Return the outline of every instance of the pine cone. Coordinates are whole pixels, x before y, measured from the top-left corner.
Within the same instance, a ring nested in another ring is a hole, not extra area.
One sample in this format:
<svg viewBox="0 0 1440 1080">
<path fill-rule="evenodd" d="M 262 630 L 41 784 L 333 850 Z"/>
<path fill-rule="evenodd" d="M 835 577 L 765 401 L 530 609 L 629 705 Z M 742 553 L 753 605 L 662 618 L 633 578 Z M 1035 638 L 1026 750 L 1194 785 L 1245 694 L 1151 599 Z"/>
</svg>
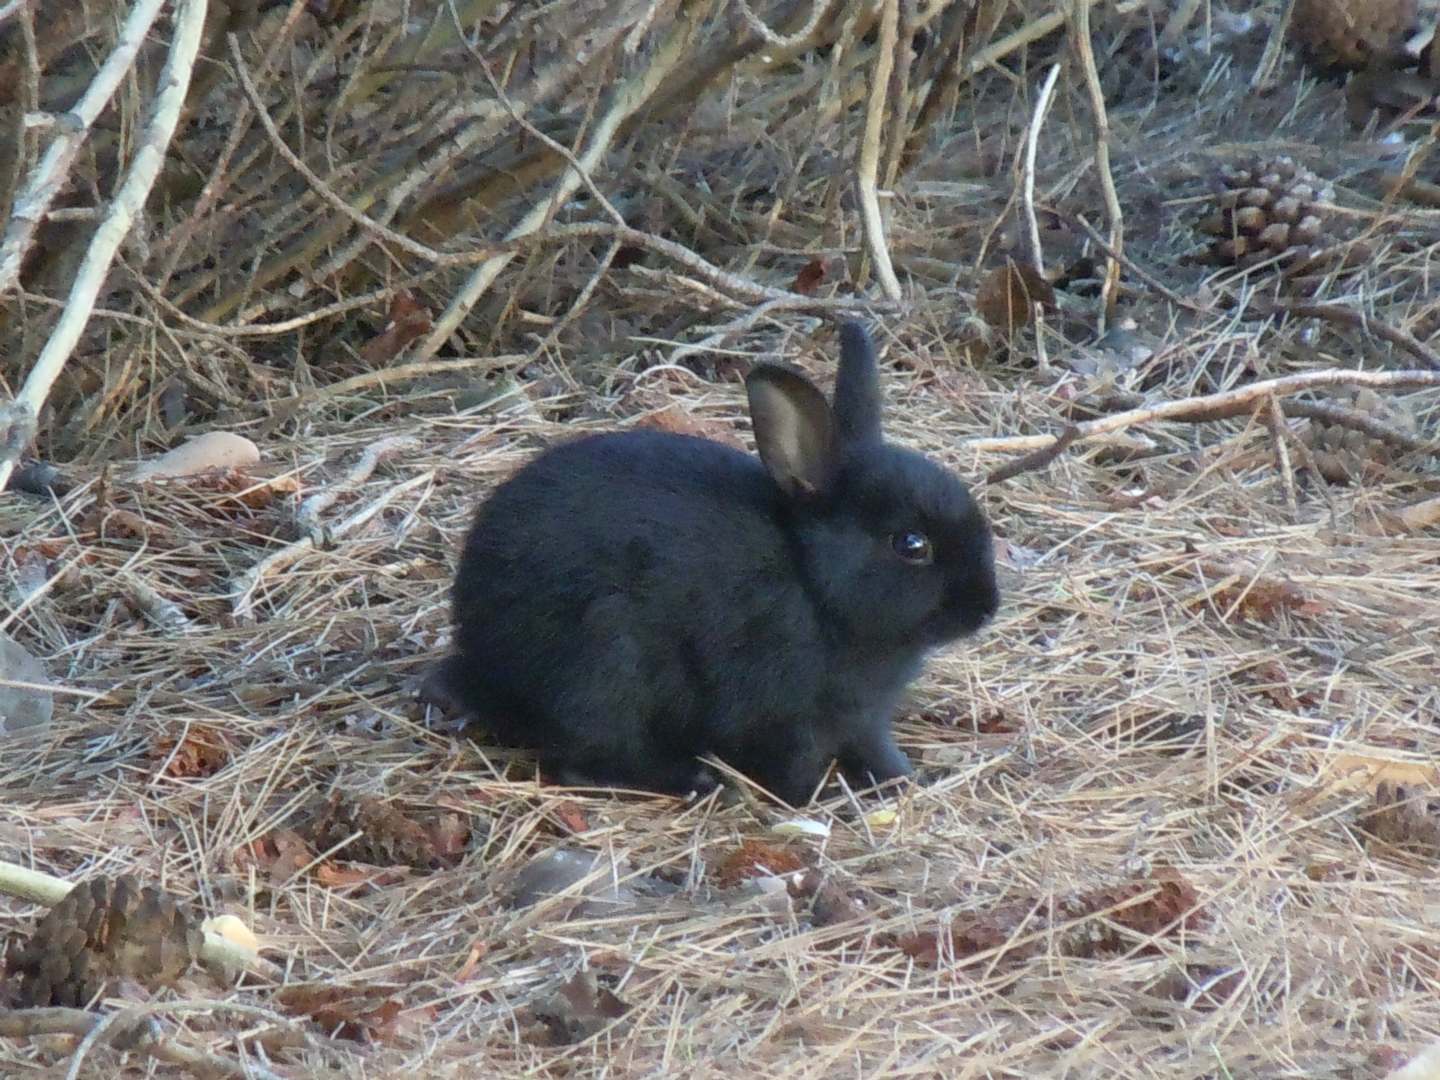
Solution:
<svg viewBox="0 0 1440 1080">
<path fill-rule="evenodd" d="M 203 935 L 168 896 L 151 886 L 141 888 L 132 877 L 124 876 L 114 880 L 98 878 L 79 884 L 40 919 L 28 943 L 20 949 L 9 967 L 20 979 L 18 998 L 21 1007 L 67 1006 L 83 1007 L 102 990 L 112 977 L 130 977 L 151 988 L 172 984 L 193 964 L 203 943 Z"/>
<path fill-rule="evenodd" d="M 342 857 L 381 866 L 405 865 L 420 869 L 432 869 L 442 862 L 430 833 L 395 806 L 373 797 L 335 794 L 329 799 L 312 827 L 313 843 L 322 850 L 341 843 L 357 832 L 362 833 L 339 852 Z"/>
<path fill-rule="evenodd" d="M 1359 478 L 1372 468 L 1392 466 L 1408 452 L 1404 447 L 1354 428 L 1327 422 L 1322 418 L 1312 419 L 1304 437 L 1321 475 L 1331 483 L 1347 483 Z M 1340 389 L 1328 400 L 1334 404 L 1361 413 L 1405 436 L 1422 438 L 1415 415 L 1393 398 L 1382 397 L 1368 387 Z"/>
<path fill-rule="evenodd" d="M 1418 28 L 1418 0 L 1297 0 L 1293 11 L 1289 30 L 1293 39 L 1299 42 L 1309 57 L 1319 66 L 1360 70 L 1375 62 L 1394 61 L 1403 55 L 1405 40 Z"/>
<path fill-rule="evenodd" d="M 1219 210 L 1199 223 L 1198 230 L 1216 238 L 1208 248 L 1211 260 L 1220 264 L 1247 267 L 1278 257 L 1279 264 L 1287 267 L 1312 262 L 1325 251 L 1327 214 L 1323 204 L 1333 199 L 1333 190 L 1313 173 L 1286 156 L 1239 166 L 1225 166 L 1220 177 L 1222 189 L 1217 201 Z"/>
</svg>

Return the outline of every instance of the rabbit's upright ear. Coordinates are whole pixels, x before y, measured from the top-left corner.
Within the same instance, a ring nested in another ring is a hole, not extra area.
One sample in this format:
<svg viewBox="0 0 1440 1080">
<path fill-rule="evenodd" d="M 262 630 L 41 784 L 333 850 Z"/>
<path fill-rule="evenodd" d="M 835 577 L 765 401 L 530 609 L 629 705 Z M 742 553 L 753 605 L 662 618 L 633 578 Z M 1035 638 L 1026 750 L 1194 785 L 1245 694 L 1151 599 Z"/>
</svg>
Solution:
<svg viewBox="0 0 1440 1080">
<path fill-rule="evenodd" d="M 763 463 L 773 479 L 786 494 L 793 496 L 814 495 L 827 488 L 834 473 L 834 428 L 830 406 L 819 389 L 802 375 L 775 365 L 765 364 L 754 367 L 746 380 L 749 407 L 758 450 Z"/>
<path fill-rule="evenodd" d="M 881 398 L 875 348 L 871 338 L 863 323 L 849 319 L 840 326 L 841 355 L 834 396 L 834 416 L 840 442 L 848 447 L 881 441 Z"/>
</svg>

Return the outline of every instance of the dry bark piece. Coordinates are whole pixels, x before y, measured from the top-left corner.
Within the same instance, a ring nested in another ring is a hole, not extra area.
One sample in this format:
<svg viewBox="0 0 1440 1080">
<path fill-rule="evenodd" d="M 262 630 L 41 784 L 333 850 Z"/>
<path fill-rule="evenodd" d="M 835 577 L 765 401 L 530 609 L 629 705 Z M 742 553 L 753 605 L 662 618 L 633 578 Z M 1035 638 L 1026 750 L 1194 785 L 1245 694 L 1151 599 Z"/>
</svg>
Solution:
<svg viewBox="0 0 1440 1080">
<path fill-rule="evenodd" d="M 19 976 L 18 1000 L 21 1007 L 86 1006 L 114 978 L 130 978 L 151 989 L 173 984 L 195 962 L 204 940 L 201 932 L 171 898 L 152 886 L 141 887 L 131 876 L 96 878 L 78 885 L 40 919 L 30 939 L 10 964 L 11 972 Z"/>
<path fill-rule="evenodd" d="M 1320 66 L 1361 70 L 1377 60 L 1393 59 L 1403 55 L 1406 38 L 1416 29 L 1418 20 L 1418 0 L 1296 0 L 1290 24 L 1290 33 L 1312 60 Z"/>
</svg>

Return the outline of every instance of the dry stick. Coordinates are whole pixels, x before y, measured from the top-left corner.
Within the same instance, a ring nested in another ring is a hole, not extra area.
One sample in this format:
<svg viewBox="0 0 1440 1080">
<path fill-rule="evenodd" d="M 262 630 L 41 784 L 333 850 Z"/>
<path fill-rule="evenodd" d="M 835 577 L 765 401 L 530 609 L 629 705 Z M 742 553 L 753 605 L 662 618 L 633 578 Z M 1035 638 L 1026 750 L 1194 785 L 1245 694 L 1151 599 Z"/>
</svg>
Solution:
<svg viewBox="0 0 1440 1080">
<path fill-rule="evenodd" d="M 230 185 L 230 179 L 227 175 L 230 165 L 242 142 L 252 129 L 248 102 L 242 101 L 228 125 L 229 133 L 195 204 L 170 237 L 170 252 L 163 265 L 157 281 L 157 290 L 163 292 L 173 276 L 193 234 Z M 279 56 L 288 44 L 305 8 L 303 3 L 293 0 L 283 23 L 272 39 L 262 59 L 259 71 L 261 79 L 268 78 Z"/>
<path fill-rule="evenodd" d="M 903 298 L 886 243 L 884 223 L 879 204 L 877 181 L 885 124 L 885 109 L 897 42 L 898 18 L 898 0 L 882 0 L 881 21 L 861 149 L 857 169 L 857 186 L 866 246 L 881 287 L 892 302 L 899 303 Z M 903 108 L 903 103 L 896 102 L 897 110 Z"/>
<path fill-rule="evenodd" d="M 320 531 L 319 515 L 331 506 L 344 494 L 354 489 L 367 480 L 383 460 L 401 451 L 416 449 L 419 445 L 419 440 L 411 436 L 393 436 L 369 445 L 344 477 L 304 501 L 296 513 L 296 522 L 302 534 L 313 535 Z"/>
<path fill-rule="evenodd" d="M 1250 81 L 1251 90 L 1259 90 L 1265 88 L 1284 48 L 1287 32 L 1292 19 L 1295 0 L 1286 0 L 1279 17 L 1273 26 L 1262 56 Z"/>
<path fill-rule="evenodd" d="M 1069 15 L 1062 9 L 1027 23 L 1003 38 L 976 53 L 965 66 L 965 75 L 973 76 L 993 64 L 999 59 L 1051 33 L 1064 24 Z M 1100 0 L 1081 0 L 1089 7 Z"/>
<path fill-rule="evenodd" d="M 628 226 L 619 226 L 604 222 L 581 222 L 532 233 L 523 239 L 526 246 L 552 241 L 598 238 L 616 239 L 627 245 L 640 247 L 668 258 L 721 292 L 728 293 L 745 303 L 768 301 L 786 302 L 802 309 L 807 307 L 819 309 L 838 305 L 789 290 L 762 285 L 748 278 L 716 266 L 683 245 Z M 860 298 L 850 298 L 837 306 L 853 309 L 867 307 L 867 302 Z"/>
<path fill-rule="evenodd" d="M 254 593 L 262 579 L 273 572 L 291 565 L 317 546 L 315 537 L 307 535 L 266 557 L 241 576 L 237 583 L 232 609 L 235 618 L 241 622 L 251 622 L 254 617 Z M 400 496 L 433 480 L 434 471 L 430 470 L 387 490 L 377 499 L 327 531 L 327 538 L 332 542 L 353 532 L 367 523 L 390 503 Z"/>
<path fill-rule="evenodd" d="M 1259 381 L 1230 391 L 1163 402 L 1157 405 L 1134 409 L 1077 424 L 1076 443 L 1144 423 L 1167 420 L 1191 423 L 1231 418 L 1250 412 L 1269 395 L 1283 396 L 1318 387 L 1356 385 L 1379 389 L 1396 389 L 1418 387 L 1440 387 L 1440 372 L 1411 370 L 1371 372 L 1342 369 L 1327 369 Z M 962 449 L 977 452 L 1025 452 L 1049 448 L 1061 435 L 1035 435 L 1031 436 L 1006 436 L 963 440 L 958 446 Z"/>
<path fill-rule="evenodd" d="M 468 252 L 450 253 L 438 251 L 384 225 L 355 208 L 336 192 L 289 147 L 259 96 L 233 33 L 227 36 L 232 61 L 246 96 L 277 152 L 299 173 L 322 200 L 378 240 L 384 240 L 409 253 L 439 266 L 464 266 L 494 258 L 496 249 L 490 246 Z"/>
<path fill-rule="evenodd" d="M 335 302 L 290 319 L 256 325 L 234 326 L 210 322 L 190 315 L 163 295 L 156 286 L 138 274 L 133 275 L 133 279 L 155 304 L 162 308 L 165 313 L 196 333 L 225 338 L 260 337 L 284 334 L 355 310 L 374 306 L 378 302 L 390 299 L 396 292 L 422 286 L 439 272 L 439 268 L 434 268 L 349 299 Z M 125 319 L 124 313 L 107 313 L 113 317 Z M 149 322 L 131 316 L 131 321 Z"/>
<path fill-rule="evenodd" d="M 1051 103 L 1060 71 L 1059 63 L 1051 66 L 1036 101 L 1025 140 L 1022 176 L 1022 197 L 1027 223 L 1027 237 L 1032 268 L 1043 277 L 1044 271 L 1044 262 L 1034 198 L 1036 163 L 1039 133 Z"/>
<path fill-rule="evenodd" d="M 1317 420 L 1330 425 L 1358 431 L 1408 452 L 1438 451 L 1440 446 L 1433 442 L 1403 431 L 1384 423 L 1361 411 L 1325 402 L 1304 401 L 1284 403 L 1283 410 L 1286 416 Z"/>
<path fill-rule="evenodd" d="M 607 216 L 615 223 L 621 225 L 626 224 L 623 216 L 614 206 L 608 198 L 595 184 L 586 169 L 582 168 L 570 148 L 552 138 L 529 121 L 508 96 L 478 49 L 465 38 L 467 48 L 486 80 L 496 98 L 522 132 L 544 145 L 567 163 L 578 174 L 587 190 Z M 452 6 L 451 11 L 452 20 L 458 17 Z"/>
<path fill-rule="evenodd" d="M 787 50 L 805 44 L 832 7 L 834 0 L 815 0 L 809 17 L 803 26 L 793 34 L 786 36 L 779 35 L 754 14 L 746 0 L 736 0 L 736 9 L 744 23 L 755 33 L 774 49 Z"/>
<path fill-rule="evenodd" d="M 460 116 L 464 124 L 444 140 L 441 146 L 415 163 L 396 181 L 384 176 L 360 195 L 361 199 L 373 199 L 382 188 L 385 194 L 377 219 L 387 224 L 397 216 L 405 203 L 422 185 L 430 183 L 447 171 L 454 162 L 473 156 L 473 147 L 494 141 L 508 113 L 497 101 L 473 100 L 463 105 Z M 288 293 L 297 301 L 321 283 L 330 281 L 362 254 L 372 241 L 369 235 L 361 233 L 289 286 Z M 519 99 L 519 105 L 527 111 L 549 99 L 574 73 L 570 64 L 555 63 L 536 79 Z M 589 50 L 588 66 L 599 66 L 625 34 L 624 23 L 627 16 L 623 8 L 613 21 L 595 30 Z M 467 40 L 456 24 L 460 40 Z"/>
<path fill-rule="evenodd" d="M 213 1053 L 158 1038 L 151 1031 L 145 1038 L 132 1042 L 128 1037 L 136 1029 L 128 1028 L 112 1033 L 109 1038 L 128 1052 L 139 1052 L 166 1062 L 186 1068 L 198 1076 L 231 1076 L 261 1080 L 286 1080 L 282 1076 L 252 1061 L 242 1064 Z M 48 1007 L 13 1010 L 0 1009 L 0 1037 L 13 1039 L 51 1034 L 68 1034 L 83 1039 L 89 1037 L 106 1020 L 105 1016 L 82 1009 Z"/>
<path fill-rule="evenodd" d="M 1094 158 L 1104 198 L 1109 226 L 1109 247 L 1114 254 L 1108 256 L 1102 293 L 1103 303 L 1099 332 L 1103 334 L 1114 316 L 1118 295 L 1120 272 L 1119 254 L 1123 252 L 1124 241 L 1123 214 L 1110 166 L 1108 117 L 1092 46 L 1088 3 L 1084 0 L 1072 0 L 1072 38 L 1084 75 L 1093 122 Z"/>
<path fill-rule="evenodd" d="M 714 8 L 715 0 L 701 0 L 682 9 L 669 35 L 652 54 L 650 65 L 617 89 L 610 107 L 595 126 L 590 144 L 578 162 L 580 168 L 568 167 L 548 198 L 536 204 L 503 238 L 507 243 L 535 233 L 575 192 L 583 182 L 581 174 L 592 172 L 608 151 L 622 124 L 648 101 L 663 82 L 685 60 L 688 48 Z M 516 254 L 507 250 L 488 259 L 471 274 L 413 355 L 418 361 L 433 358 Z"/>
<path fill-rule="evenodd" d="M 4 489 L 20 452 L 32 440 L 40 411 L 53 384 L 78 341 L 120 243 L 129 232 L 135 215 L 140 212 L 159 172 L 183 105 L 198 50 L 206 9 L 206 0 L 180 0 L 175 17 L 174 38 L 158 82 L 153 115 L 107 214 L 95 232 L 78 271 L 63 312 L 14 403 L 0 409 L 0 490 Z"/>
<path fill-rule="evenodd" d="M 92 124 L 107 104 L 131 66 L 165 0 L 138 0 L 121 28 L 115 47 L 75 106 L 57 118 L 59 131 L 31 175 L 24 191 L 14 201 L 10 222 L 0 253 L 0 293 L 7 291 L 15 282 L 32 237 L 65 182 L 70 168 Z"/>
<path fill-rule="evenodd" d="M 1081 215 L 1072 215 L 1052 207 L 1050 211 L 1070 223 L 1079 226 L 1099 249 L 1128 269 L 1160 295 L 1173 304 L 1201 315 L 1213 315 L 1213 308 L 1188 299 L 1175 292 L 1125 254 L 1111 248 L 1103 236 Z"/>
<path fill-rule="evenodd" d="M 192 1000 L 147 1003 L 135 1005 L 98 1017 L 97 1022 L 83 1038 L 72 1058 L 65 1080 L 78 1080 L 84 1059 L 102 1035 L 114 1028 L 116 1033 L 109 1037 L 123 1045 L 128 1041 L 123 1036 L 135 1032 L 139 1022 L 149 1020 L 153 1024 L 156 1014 L 172 1015 L 192 1013 L 233 1012 L 246 1016 L 262 1018 L 280 1027 L 299 1032 L 304 1032 L 299 1022 L 258 1006 L 233 1001 L 211 1000 Z M 216 1061 L 229 1068 L 232 1075 L 247 1077 L 258 1077 L 262 1080 L 284 1080 L 280 1075 L 248 1061 L 234 1064 L 200 1051 L 185 1050 L 181 1060 L 189 1056 L 191 1066 Z M 159 1042 L 155 1027 L 151 1027 L 145 1042 Z M 307 1034 L 304 1041 L 313 1046 L 317 1040 Z M 181 1049 L 170 1044 L 172 1049 Z"/>
<path fill-rule="evenodd" d="M 1282 477 L 1287 508 L 1293 516 L 1298 514 L 1298 499 L 1293 469 L 1288 448 L 1288 438 L 1292 435 L 1286 422 L 1278 397 L 1270 394 L 1263 405 L 1266 411 L 1265 421 L 1274 443 L 1279 466 Z"/>
<path fill-rule="evenodd" d="M 985 483 L 993 485 L 1012 478 L 1025 472 L 1041 469 L 1060 456 L 1079 436 L 1079 431 L 1075 424 L 1066 426 L 1055 440 L 1053 444 L 1019 458 L 990 472 L 985 478 Z"/>
<path fill-rule="evenodd" d="M 493 356 L 399 364 L 366 372 L 289 397 L 271 401 L 270 406 L 273 411 L 311 404 L 377 385 L 382 387 L 392 382 L 402 382 L 437 374 L 476 369 L 488 371 L 511 366 L 520 366 L 532 359 L 525 354 L 503 354 Z"/>
<path fill-rule="evenodd" d="M 1301 317 L 1314 317 L 1358 328 L 1405 350 L 1432 370 L 1440 371 L 1440 355 L 1407 332 L 1345 305 L 1280 301 L 1262 305 L 1262 313 L 1267 315 L 1279 312 Z"/>
<path fill-rule="evenodd" d="M 1027 221 L 1027 231 L 1032 267 L 1035 273 L 1044 276 L 1044 257 L 1040 239 L 1034 192 L 1039 133 L 1052 100 L 1060 71 L 1059 63 L 1053 64 L 1042 86 L 1033 111 L 1024 147 L 1022 182 L 1022 199 Z M 1040 371 L 1048 371 L 1049 365 L 1045 336 L 1043 305 L 1033 301 L 1027 301 L 1035 326 L 1036 361 Z"/>
</svg>

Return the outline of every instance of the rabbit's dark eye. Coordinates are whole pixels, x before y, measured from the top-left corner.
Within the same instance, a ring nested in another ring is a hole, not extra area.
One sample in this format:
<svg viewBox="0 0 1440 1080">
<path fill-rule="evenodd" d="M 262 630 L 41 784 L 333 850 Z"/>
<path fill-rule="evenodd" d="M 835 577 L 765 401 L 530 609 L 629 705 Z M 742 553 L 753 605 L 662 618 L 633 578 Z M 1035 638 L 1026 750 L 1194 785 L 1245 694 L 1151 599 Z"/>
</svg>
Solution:
<svg viewBox="0 0 1440 1080">
<path fill-rule="evenodd" d="M 922 533 L 912 530 L 906 530 L 894 534 L 891 539 L 892 547 L 896 554 L 908 562 L 924 565 L 932 562 L 932 552 L 930 540 Z"/>
</svg>

